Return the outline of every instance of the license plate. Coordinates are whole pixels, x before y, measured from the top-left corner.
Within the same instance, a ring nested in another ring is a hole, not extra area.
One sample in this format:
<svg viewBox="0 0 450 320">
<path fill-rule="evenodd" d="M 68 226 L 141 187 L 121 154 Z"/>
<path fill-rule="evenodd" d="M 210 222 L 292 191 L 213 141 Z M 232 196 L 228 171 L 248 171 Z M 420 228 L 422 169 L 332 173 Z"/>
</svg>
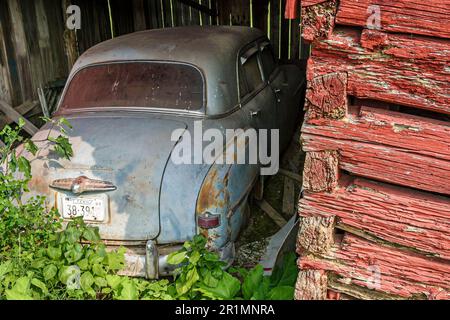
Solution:
<svg viewBox="0 0 450 320">
<path fill-rule="evenodd" d="M 83 217 L 83 220 L 87 221 L 96 222 L 105 222 L 107 214 L 107 199 L 106 195 L 99 196 L 85 197 L 77 197 L 60 194 L 60 211 L 64 219 L 72 219 L 78 217 Z"/>
</svg>

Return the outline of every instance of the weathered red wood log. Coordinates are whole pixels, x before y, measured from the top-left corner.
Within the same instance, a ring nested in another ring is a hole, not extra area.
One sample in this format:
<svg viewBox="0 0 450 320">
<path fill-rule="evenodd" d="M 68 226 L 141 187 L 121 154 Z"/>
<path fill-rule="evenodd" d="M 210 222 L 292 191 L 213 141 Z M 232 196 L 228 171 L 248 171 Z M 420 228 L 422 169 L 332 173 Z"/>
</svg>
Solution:
<svg viewBox="0 0 450 320">
<path fill-rule="evenodd" d="M 384 54 L 392 56 L 396 58 L 410 59 L 414 59 L 414 61 L 422 63 L 437 65 L 435 72 L 440 73 L 446 70 L 442 68 L 449 64 L 450 60 L 450 41 L 441 39 L 422 37 L 418 36 L 389 34 L 375 30 L 365 29 L 361 32 L 360 42 L 362 47 L 374 51 L 378 51 Z M 444 77 L 447 73 L 443 73 Z"/>
<path fill-rule="evenodd" d="M 344 117 L 347 112 L 347 77 L 346 73 L 336 73 L 338 72 L 310 78 L 307 84 L 305 107 L 307 111 L 307 117 L 311 119 L 322 118 L 339 119 Z"/>
<path fill-rule="evenodd" d="M 337 4 L 337 0 L 332 0 L 324 1 L 316 0 L 314 1 L 301 1 L 302 8 L 301 11 L 301 20 L 302 38 L 307 42 L 312 42 L 317 39 L 328 38 L 334 27 Z"/>
<path fill-rule="evenodd" d="M 445 160 L 450 161 L 450 123 L 422 117 L 376 108 L 361 106 L 363 107 L 350 107 L 346 118 L 341 120 L 336 120 L 328 118 L 312 118 L 307 116 L 304 124 L 302 130 L 305 133 L 323 136 L 336 139 L 347 140 L 352 140 L 389 146 L 413 154 L 418 154 Z"/>
<path fill-rule="evenodd" d="M 379 13 L 381 30 L 399 33 L 410 33 L 422 35 L 446 38 L 450 38 L 450 0 L 432 0 L 424 2 L 407 0 L 340 0 L 336 18 L 336 23 L 338 24 L 367 27 L 371 15 Z"/>
<path fill-rule="evenodd" d="M 363 236 L 377 241 L 396 244 L 416 250 L 428 255 L 450 260 L 450 198 L 442 197 L 427 193 L 358 178 L 359 179 L 341 179 L 338 187 L 331 192 L 323 192 L 317 193 L 305 192 L 299 203 L 299 216 L 317 219 L 328 216 L 331 220 L 335 216 L 339 217 L 336 227 L 355 232 Z M 306 239 L 299 240 L 298 245 L 314 241 Z M 308 235 L 312 233 L 303 231 L 302 235 Z"/>
<path fill-rule="evenodd" d="M 327 273 L 322 270 L 301 270 L 298 275 L 294 295 L 294 300 L 325 300 L 327 297 Z"/>
<path fill-rule="evenodd" d="M 319 256 L 305 255 L 299 259 L 299 266 L 302 270 L 309 269 L 330 271 L 342 277 L 341 281 L 363 287 L 380 292 L 384 292 L 408 298 L 429 298 L 450 299 L 450 263 L 433 260 L 421 255 L 374 243 L 348 233 L 346 233 L 341 243 L 337 243 L 328 254 Z"/>
<path fill-rule="evenodd" d="M 354 174 L 381 181 L 433 192 L 450 195 L 450 162 L 445 160 L 438 159 L 417 154 L 412 154 L 399 149 L 376 144 L 371 144 L 357 141 L 336 139 L 303 133 L 302 137 L 303 147 L 304 151 L 312 151 L 335 150 L 339 150 L 339 168 Z"/>
<path fill-rule="evenodd" d="M 304 190 L 314 192 L 331 191 L 338 185 L 339 173 L 338 152 L 325 150 L 326 151 L 313 152 L 309 152 L 306 154 L 303 174 L 303 182 L 302 186 Z"/>
<path fill-rule="evenodd" d="M 308 70 L 307 74 L 310 81 L 316 77 L 337 72 L 347 73 L 347 94 L 358 98 L 379 100 L 401 105 L 450 114 L 450 98 L 448 94 L 450 90 L 448 60 L 450 49 L 450 41 L 434 41 L 420 37 L 400 36 L 364 31 L 362 45 L 360 31 L 346 28 L 336 28 L 332 34 L 325 40 L 317 41 L 313 47 L 312 56 L 308 62 Z M 376 35 L 380 40 L 369 40 Z M 417 51 L 417 57 L 415 56 L 413 51 Z"/>
</svg>

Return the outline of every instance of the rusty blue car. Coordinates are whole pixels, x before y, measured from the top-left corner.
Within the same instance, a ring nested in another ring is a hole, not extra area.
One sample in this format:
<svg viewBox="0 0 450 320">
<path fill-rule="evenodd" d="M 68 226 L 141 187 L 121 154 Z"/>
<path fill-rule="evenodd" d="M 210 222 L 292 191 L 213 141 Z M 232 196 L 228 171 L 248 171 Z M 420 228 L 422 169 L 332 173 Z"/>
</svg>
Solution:
<svg viewBox="0 0 450 320">
<path fill-rule="evenodd" d="M 29 185 L 33 193 L 47 196 L 48 205 L 57 208 L 65 221 L 81 216 L 87 223 L 98 226 L 102 239 L 109 248 L 125 247 L 127 267 L 123 274 L 154 279 L 171 274 L 173 267 L 167 264 L 167 257 L 195 235 L 202 234 L 208 239 L 208 246 L 219 253 L 224 262 L 231 263 L 235 256 L 235 243 L 249 213 L 247 203 L 253 188 L 259 181 L 261 164 L 193 163 L 178 164 L 170 160 L 172 152 L 188 133 L 194 134 L 194 123 L 200 122 L 204 130 L 214 128 L 220 131 L 239 128 L 278 129 L 280 151 L 288 145 L 298 120 L 303 82 L 300 69 L 294 65 L 279 63 L 265 34 L 252 27 L 185 27 L 142 31 L 118 37 L 92 47 L 79 57 L 69 76 L 54 118 L 65 117 L 73 127 L 68 133 L 75 155 L 69 160 L 61 159 L 51 153 L 46 146 L 46 138 L 57 133 L 50 122 L 32 138 L 43 149 L 32 161 L 33 179 Z M 179 138 L 173 139 L 174 131 L 179 132 Z"/>
</svg>

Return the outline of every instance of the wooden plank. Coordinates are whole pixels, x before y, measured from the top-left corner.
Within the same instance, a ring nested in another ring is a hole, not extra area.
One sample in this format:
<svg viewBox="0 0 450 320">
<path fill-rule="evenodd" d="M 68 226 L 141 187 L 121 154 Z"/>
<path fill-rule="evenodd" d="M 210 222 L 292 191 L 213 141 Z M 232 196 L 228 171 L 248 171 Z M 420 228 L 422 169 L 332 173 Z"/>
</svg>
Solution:
<svg viewBox="0 0 450 320">
<path fill-rule="evenodd" d="M 204 14 L 206 14 L 210 16 L 215 16 L 216 14 L 216 12 L 211 9 L 206 1 L 198 0 L 176 0 L 181 2 L 186 5 L 187 5 L 196 10 Z"/>
<path fill-rule="evenodd" d="M 281 20 L 280 20 L 282 9 L 280 5 L 280 0 L 272 0 L 270 1 L 271 9 L 271 34 L 270 39 L 272 43 L 275 53 L 276 57 L 280 58 L 281 56 L 281 47 L 280 43 L 281 33 Z"/>
<path fill-rule="evenodd" d="M 164 27 L 166 27 L 168 28 L 173 26 L 173 22 L 174 22 L 172 19 L 171 0 L 161 0 L 162 6 L 162 13 L 164 17 Z"/>
<path fill-rule="evenodd" d="M 79 6 L 81 10 L 82 24 L 82 28 L 77 31 L 77 38 L 80 55 L 89 48 L 100 42 L 111 39 L 111 29 L 109 16 L 108 1 L 75 0 L 72 0 L 72 4 Z"/>
<path fill-rule="evenodd" d="M 293 60 L 300 59 L 300 37 L 301 39 L 300 30 L 300 17 L 297 17 L 297 18 L 290 21 L 291 27 L 291 40 L 290 59 Z"/>
<path fill-rule="evenodd" d="M 366 40 L 360 43 L 361 35 L 358 30 L 344 29 L 335 29 L 334 33 L 327 39 L 315 43 L 308 66 L 308 79 L 335 72 L 347 73 L 347 94 L 362 99 L 371 99 L 448 114 L 450 114 L 450 98 L 447 93 L 450 92 L 450 84 L 447 80 L 450 76 L 450 70 L 445 67 L 449 61 L 450 46 L 447 41 L 408 36 L 393 36 L 377 32 L 376 36 L 384 40 L 379 40 L 375 43 L 382 43 L 375 48 L 374 41 L 367 41 L 368 36 L 374 36 L 373 31 L 366 35 Z M 420 80 L 416 77 L 420 73 Z"/>
<path fill-rule="evenodd" d="M 283 198 L 282 203 L 282 212 L 290 216 L 294 215 L 295 209 L 295 201 L 296 203 L 295 194 L 295 186 L 293 181 L 289 178 L 285 177 L 284 182 Z"/>
<path fill-rule="evenodd" d="M 138 31 L 145 30 L 146 28 L 146 24 L 145 9 L 144 0 L 132 0 L 133 14 L 134 31 Z"/>
<path fill-rule="evenodd" d="M 5 102 L 0 100 L 0 111 L 4 113 L 7 117 L 18 123 L 19 119 L 21 118 L 23 119 L 25 123 L 24 130 L 30 134 L 30 135 L 34 135 L 39 129 L 36 127 L 29 121 L 20 114 L 11 106 Z"/>
<path fill-rule="evenodd" d="M 416 34 L 437 37 L 450 38 L 450 4 L 450 0 L 432 0 L 424 2 L 405 0 L 388 1 L 382 0 L 361 0 L 357 1 L 349 0 L 340 0 L 340 3 L 336 18 L 337 23 L 346 25 L 366 27 L 369 17 L 372 13 L 369 7 L 374 6 L 378 6 L 380 13 L 380 30 L 398 33 Z"/>
<path fill-rule="evenodd" d="M 380 144 L 410 153 L 412 155 L 418 154 L 445 160 L 450 161 L 450 123 L 445 121 L 441 121 L 378 108 L 364 107 L 366 106 L 356 107 L 351 106 L 347 115 L 344 119 L 339 120 L 322 118 L 316 119 L 307 119 L 302 128 L 304 133 L 319 135 L 331 138 L 345 140 L 344 139 L 376 144 Z"/>
<path fill-rule="evenodd" d="M 340 180 L 339 186 L 331 192 L 324 192 L 316 193 L 305 191 L 299 203 L 299 214 L 303 217 L 339 217 L 337 227 L 359 235 L 378 242 L 403 247 L 430 256 L 450 260 L 450 198 L 358 178 L 350 178 L 346 176 Z"/>
<path fill-rule="evenodd" d="M 291 21 L 284 18 L 284 9 L 286 4 L 286 0 L 282 0 L 281 3 L 280 11 L 281 17 L 281 32 L 280 41 L 281 51 L 281 55 L 280 59 L 284 61 L 287 61 L 289 57 L 289 53 L 290 47 L 289 48 L 290 35 L 289 30 L 290 22 Z"/>
<path fill-rule="evenodd" d="M 325 151 L 311 151 L 306 153 L 303 175 L 303 189 L 312 192 L 332 191 L 337 186 L 339 177 L 339 156 L 337 151 L 323 150 Z"/>
<path fill-rule="evenodd" d="M 174 22 L 175 26 L 183 26 L 184 24 L 183 22 L 184 18 L 183 13 L 184 15 L 183 8 L 183 4 L 180 2 L 176 0 L 172 0 L 173 12 L 174 18 Z"/>
<path fill-rule="evenodd" d="M 267 29 L 267 22 L 268 8 L 269 0 L 252 0 L 253 2 L 253 25 L 254 27 L 259 29 L 266 33 Z"/>
<path fill-rule="evenodd" d="M 306 92 L 305 109 L 307 110 L 306 119 L 324 119 L 341 119 L 347 114 L 347 87 L 348 83 L 347 76 L 344 72 L 336 72 L 318 76 L 314 74 L 315 70 L 314 67 L 309 67 L 307 71 L 307 88 Z M 313 63 L 312 58 L 308 62 Z"/>
<path fill-rule="evenodd" d="M 24 116 L 30 112 L 34 109 L 39 106 L 39 102 L 37 101 L 27 101 L 15 108 L 14 108 L 20 115 Z M 0 129 L 4 127 L 6 124 L 10 124 L 14 122 L 14 120 L 10 119 L 11 118 L 4 116 L 6 117 L 0 117 Z"/>
<path fill-rule="evenodd" d="M 450 195 L 450 162 L 448 161 L 406 152 L 398 149 L 376 144 L 372 144 L 349 140 L 342 140 L 313 135 L 305 133 L 302 135 L 303 147 L 305 152 L 313 151 L 336 150 L 339 152 L 339 168 L 353 174 L 385 182 L 443 194 Z"/>
<path fill-rule="evenodd" d="M 30 57 L 27 44 L 27 36 L 25 32 L 24 20 L 21 7 L 21 3 L 17 0 L 9 0 L 8 3 L 11 22 L 11 33 L 14 50 L 14 55 L 9 58 L 15 60 L 18 79 L 18 90 L 20 97 L 18 103 L 21 103 L 26 100 L 33 98 L 32 79 L 30 64 Z"/>
<path fill-rule="evenodd" d="M 10 94 L 10 98 L 7 102 L 13 105 L 22 103 L 23 100 L 22 95 L 22 90 L 20 82 L 19 62 L 15 59 L 16 51 L 14 47 L 14 41 L 12 35 L 13 29 L 10 12 L 8 4 L 8 1 L 0 1 L 0 21 L 4 36 L 3 40 L 2 47 L 4 53 L 5 73 L 8 78 L 9 82 Z"/>
<path fill-rule="evenodd" d="M 218 0 L 217 7 L 218 5 L 219 20 L 219 24 L 222 25 L 228 25 L 230 24 L 231 6 L 231 1 L 227 0 Z"/>
<path fill-rule="evenodd" d="M 287 222 L 267 201 L 263 200 L 261 201 L 257 201 L 256 203 L 260 209 L 264 211 L 279 227 L 283 227 Z"/>
<path fill-rule="evenodd" d="M 9 68 L 7 56 L 6 40 L 3 29 L 4 29 L 2 20 L 1 13 L 0 14 L 0 95 L 6 102 L 11 104 L 12 100 L 10 83 L 9 74 Z M 0 4 L 0 12 L 3 10 Z"/>
<path fill-rule="evenodd" d="M 117 37 L 121 35 L 132 33 L 135 29 L 134 17 L 136 17 L 134 12 L 134 4 L 133 2 L 117 0 L 108 0 L 110 1 L 112 17 L 114 28 L 114 36 Z"/>
<path fill-rule="evenodd" d="M 285 169 L 281 169 L 280 167 L 279 172 L 279 173 L 287 177 L 288 177 L 301 184 L 303 180 L 302 176 L 300 175 Z"/>
<path fill-rule="evenodd" d="M 67 28 L 63 28 L 64 30 L 63 34 L 64 46 L 65 53 L 67 57 L 67 70 L 71 70 L 79 56 L 79 51 L 76 36 L 76 30 L 70 30 Z M 65 19 L 67 9 L 71 4 L 71 0 L 64 0 L 62 3 L 62 15 Z"/>
<path fill-rule="evenodd" d="M 421 255 L 390 247 L 370 242 L 347 233 L 341 243 L 336 243 L 328 253 L 320 256 L 304 254 L 298 262 L 300 268 L 328 271 L 338 275 L 345 283 L 371 289 L 378 292 L 391 294 L 406 298 L 419 299 L 450 299 L 450 264 L 446 261 L 432 260 Z"/>
</svg>

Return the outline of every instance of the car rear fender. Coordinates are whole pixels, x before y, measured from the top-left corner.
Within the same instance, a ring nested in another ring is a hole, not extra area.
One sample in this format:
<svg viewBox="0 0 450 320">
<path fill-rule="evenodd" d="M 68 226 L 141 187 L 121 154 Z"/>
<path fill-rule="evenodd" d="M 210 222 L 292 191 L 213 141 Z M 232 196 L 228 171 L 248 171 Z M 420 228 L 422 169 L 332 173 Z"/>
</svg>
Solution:
<svg viewBox="0 0 450 320">
<path fill-rule="evenodd" d="M 245 221 L 247 199 L 259 174 L 259 166 L 256 164 L 237 164 L 225 163 L 223 164 L 218 161 L 211 166 L 204 180 L 198 196 L 196 207 L 197 231 L 208 239 L 208 246 L 212 249 L 218 249 L 230 242 L 234 242 L 238 236 L 241 229 Z M 218 226 L 209 228 L 202 228 L 198 221 L 206 216 L 218 216 L 220 222 Z M 248 141 L 246 141 L 245 148 L 248 149 Z M 233 156 L 229 158 L 237 159 Z M 233 150 L 235 154 L 237 150 Z"/>
</svg>

